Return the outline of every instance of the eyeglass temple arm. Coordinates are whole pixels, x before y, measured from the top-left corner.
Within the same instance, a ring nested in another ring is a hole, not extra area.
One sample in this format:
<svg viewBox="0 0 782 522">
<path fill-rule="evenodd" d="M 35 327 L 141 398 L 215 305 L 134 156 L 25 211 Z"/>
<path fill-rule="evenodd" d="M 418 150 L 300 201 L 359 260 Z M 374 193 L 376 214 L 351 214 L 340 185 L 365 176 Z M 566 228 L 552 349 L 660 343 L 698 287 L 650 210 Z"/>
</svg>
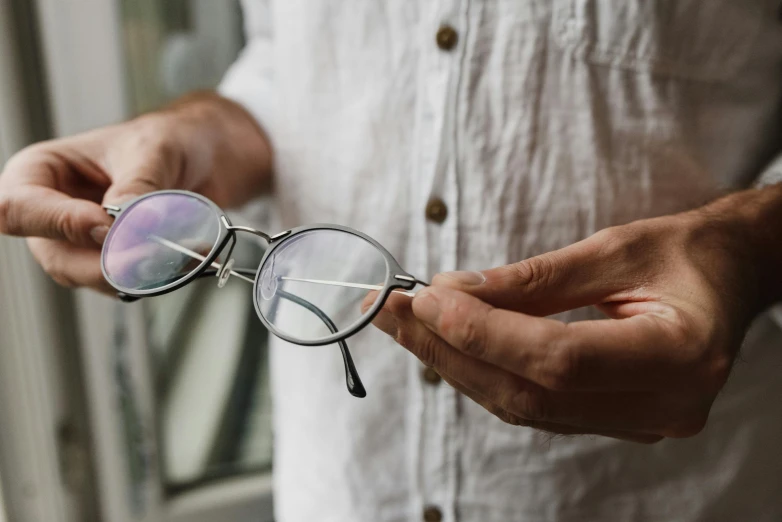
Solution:
<svg viewBox="0 0 782 522">
<path fill-rule="evenodd" d="M 366 391 L 360 378 L 345 340 L 339 340 L 338 343 L 342 356 L 345 369 L 347 387 L 352 396 L 361 398 L 366 397 Z M 319 308 L 315 305 L 304 299 L 278 288 L 276 294 L 305 308 L 320 318 L 332 333 L 338 333 L 338 329 L 331 319 Z"/>
<path fill-rule="evenodd" d="M 349 350 L 344 340 L 338 342 L 345 366 L 347 386 L 350 393 L 357 397 L 366 397 L 366 392 L 354 364 Z M 281 296 L 307 309 L 316 315 L 324 322 L 331 332 L 336 334 L 338 330 L 335 324 L 325 313 L 312 303 L 282 290 L 277 290 Z M 382 285 L 372 285 L 287 277 L 282 277 L 282 279 L 320 284 L 376 290 L 382 290 Z M 204 262 L 205 257 L 183 246 L 161 237 L 151 236 L 152 239 L 179 252 Z M 253 284 L 257 272 L 247 269 L 232 269 L 228 267 L 228 273 Z M 213 268 L 202 271 L 197 277 L 213 276 L 223 271 L 223 266 L 216 262 L 211 262 Z M 244 227 L 233 227 L 224 222 L 230 230 L 241 230 L 255 233 L 259 235 L 268 237 L 265 233 Z M 429 286 L 425 282 L 406 276 L 397 276 L 397 278 L 411 281 L 424 286 Z M 119 292 L 118 297 L 123 301 L 132 302 L 139 299 Z M 412 297 L 414 293 L 400 290 L 395 290 L 398 292 Z M 233 249 L 232 244 L 228 258 Z"/>
<path fill-rule="evenodd" d="M 341 340 L 337 342 L 342 356 L 345 369 L 347 386 L 349 391 L 353 396 L 361 398 L 366 397 L 366 391 L 361 380 L 354 363 L 350 352 L 345 341 Z M 278 288 L 277 295 L 285 299 L 305 308 L 317 316 L 327 327 L 334 334 L 338 333 L 338 328 L 330 318 L 318 307 L 312 303 L 300 297 Z M 249 281 L 253 283 L 256 272 L 249 269 L 232 269 L 233 275 Z M 208 269 L 201 276 L 212 276 L 216 274 L 219 269 Z"/>
<path fill-rule="evenodd" d="M 342 356 L 345 369 L 347 389 L 354 396 L 360 398 L 366 397 L 366 390 L 361 380 L 349 350 L 345 341 L 341 340 L 337 342 Z M 304 299 L 280 289 L 278 289 L 277 294 L 286 299 L 305 308 L 322 320 L 329 330 L 333 333 L 337 333 L 338 329 L 334 323 L 322 310 L 312 303 Z M 246 281 L 253 282 L 256 272 L 250 269 L 237 269 L 231 270 L 232 274 Z M 214 276 L 218 273 L 219 269 L 214 268 L 210 268 L 201 273 L 198 277 Z M 132 302 L 139 299 L 121 294 L 120 299 L 126 302 Z"/>
</svg>

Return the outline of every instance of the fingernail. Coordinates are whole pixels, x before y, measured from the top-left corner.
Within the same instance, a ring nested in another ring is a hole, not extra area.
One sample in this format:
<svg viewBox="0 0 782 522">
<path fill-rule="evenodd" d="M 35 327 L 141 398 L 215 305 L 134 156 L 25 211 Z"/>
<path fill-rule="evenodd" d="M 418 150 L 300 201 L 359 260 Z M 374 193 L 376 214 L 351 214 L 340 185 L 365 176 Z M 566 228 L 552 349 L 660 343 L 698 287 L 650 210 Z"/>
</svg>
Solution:
<svg viewBox="0 0 782 522">
<path fill-rule="evenodd" d="M 424 289 L 417 293 L 413 300 L 413 312 L 420 320 L 435 327 L 440 315 L 440 304 L 438 299 L 429 289 Z"/>
<path fill-rule="evenodd" d="M 97 244 L 103 245 L 109 230 L 109 226 L 96 226 L 90 231 L 90 235 Z"/>
<path fill-rule="evenodd" d="M 453 280 L 463 285 L 470 286 L 477 286 L 482 284 L 487 280 L 483 273 L 474 271 L 455 271 L 453 272 L 448 272 L 441 274 L 442 276 Z"/>
</svg>

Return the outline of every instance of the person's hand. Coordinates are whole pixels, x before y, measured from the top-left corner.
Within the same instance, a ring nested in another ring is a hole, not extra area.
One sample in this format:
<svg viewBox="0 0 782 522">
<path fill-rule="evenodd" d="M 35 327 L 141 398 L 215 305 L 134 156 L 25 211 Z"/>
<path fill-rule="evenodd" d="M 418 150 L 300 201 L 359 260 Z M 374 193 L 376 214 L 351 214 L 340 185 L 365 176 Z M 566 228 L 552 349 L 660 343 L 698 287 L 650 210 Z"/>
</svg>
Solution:
<svg viewBox="0 0 782 522">
<path fill-rule="evenodd" d="M 128 122 L 61 139 L 44 142 L 26 148 L 11 158 L 0 176 L 0 233 L 27 237 L 29 246 L 35 258 L 55 281 L 69 287 L 89 287 L 108 293 L 114 293 L 103 277 L 100 267 L 100 247 L 113 220 L 102 208 L 101 204 L 118 204 L 150 191 L 173 188 L 197 191 L 225 206 L 240 204 L 261 191 L 268 181 L 270 150 L 263 134 L 247 113 L 236 105 L 215 95 L 198 95 L 158 113 L 153 113 Z"/>
<path fill-rule="evenodd" d="M 604 230 L 570 247 L 508 266 L 477 272 L 458 272 L 436 276 L 431 287 L 422 290 L 412 299 L 394 294 L 373 323 L 443 376 L 447 382 L 506 422 L 563 434 L 597 434 L 650 444 L 664 437 L 690 437 L 703 430 L 713 401 L 725 383 L 749 322 L 771 298 L 764 289 L 779 281 L 779 264 L 773 277 L 764 280 L 762 255 L 771 256 L 771 249 L 755 248 L 743 223 L 726 219 L 717 209 L 641 221 Z M 594 304 L 609 318 L 565 324 L 545 316 Z"/>
</svg>

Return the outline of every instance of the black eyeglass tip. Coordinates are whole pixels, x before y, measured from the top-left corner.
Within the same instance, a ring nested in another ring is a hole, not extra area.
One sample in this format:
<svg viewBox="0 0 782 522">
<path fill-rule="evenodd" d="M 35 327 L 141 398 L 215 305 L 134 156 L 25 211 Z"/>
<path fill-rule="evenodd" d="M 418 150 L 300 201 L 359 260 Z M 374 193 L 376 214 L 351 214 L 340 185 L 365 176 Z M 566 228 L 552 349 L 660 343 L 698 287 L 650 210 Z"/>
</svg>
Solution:
<svg viewBox="0 0 782 522">
<path fill-rule="evenodd" d="M 367 394 L 363 385 L 360 381 L 356 383 L 348 383 L 348 389 L 351 395 L 358 398 L 365 398 Z"/>
<path fill-rule="evenodd" d="M 120 301 L 127 303 L 131 303 L 139 300 L 140 298 L 132 296 L 129 295 L 121 292 L 118 292 L 117 297 L 118 297 Z"/>
<path fill-rule="evenodd" d="M 362 398 L 366 397 L 366 391 L 360 378 L 347 345 L 344 340 L 340 340 L 338 343 L 342 355 L 345 368 L 345 375 L 347 388 L 350 394 L 358 398 Z"/>
</svg>

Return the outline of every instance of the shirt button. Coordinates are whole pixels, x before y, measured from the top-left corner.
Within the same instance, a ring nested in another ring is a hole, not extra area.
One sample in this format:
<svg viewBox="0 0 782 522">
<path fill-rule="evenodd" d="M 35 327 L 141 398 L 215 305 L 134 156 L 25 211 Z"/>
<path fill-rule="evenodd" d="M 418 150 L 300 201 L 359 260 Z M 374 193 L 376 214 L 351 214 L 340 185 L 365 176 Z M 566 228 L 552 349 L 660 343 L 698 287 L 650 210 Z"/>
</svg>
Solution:
<svg viewBox="0 0 782 522">
<path fill-rule="evenodd" d="M 437 371 L 430 367 L 426 367 L 423 372 L 423 379 L 428 383 L 434 385 L 441 383 L 442 378 Z"/>
<path fill-rule="evenodd" d="M 427 219 L 436 223 L 442 224 L 447 217 L 448 211 L 447 207 L 443 200 L 439 198 L 433 198 L 427 203 L 426 210 L 426 215 Z"/>
<path fill-rule="evenodd" d="M 446 51 L 451 50 L 455 47 L 458 41 L 458 34 L 452 26 L 448 25 L 442 25 L 438 30 L 436 34 L 436 42 L 439 48 Z"/>
<path fill-rule="evenodd" d="M 423 518 L 424 522 L 442 522 L 443 518 L 442 511 L 438 508 L 434 506 L 429 506 L 424 509 Z"/>
</svg>

